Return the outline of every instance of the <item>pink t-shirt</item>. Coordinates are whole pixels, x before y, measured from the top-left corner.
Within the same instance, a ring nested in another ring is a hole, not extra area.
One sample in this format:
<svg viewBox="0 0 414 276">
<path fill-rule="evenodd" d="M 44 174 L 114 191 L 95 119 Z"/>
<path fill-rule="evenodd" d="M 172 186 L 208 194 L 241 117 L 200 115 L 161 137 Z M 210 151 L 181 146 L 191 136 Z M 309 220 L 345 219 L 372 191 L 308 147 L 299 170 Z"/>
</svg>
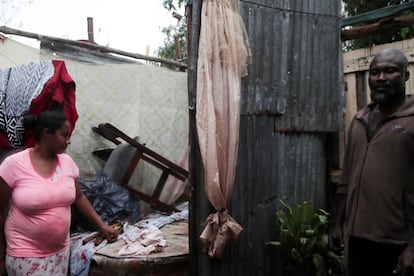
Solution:
<svg viewBox="0 0 414 276">
<path fill-rule="evenodd" d="M 55 254 L 68 246 L 70 241 L 69 236 L 71 213 L 70 205 L 74 202 L 76 196 L 75 185 L 75 180 L 79 174 L 79 169 L 68 154 L 58 154 L 58 166 L 60 170 L 58 177 L 44 178 L 38 174 L 33 165 L 30 156 L 31 149 L 25 149 L 6 158 L 0 166 L 0 175 L 12 190 L 10 208 L 5 225 L 5 233 L 7 244 L 7 253 L 12 256 L 19 257 L 42 257 Z"/>
</svg>

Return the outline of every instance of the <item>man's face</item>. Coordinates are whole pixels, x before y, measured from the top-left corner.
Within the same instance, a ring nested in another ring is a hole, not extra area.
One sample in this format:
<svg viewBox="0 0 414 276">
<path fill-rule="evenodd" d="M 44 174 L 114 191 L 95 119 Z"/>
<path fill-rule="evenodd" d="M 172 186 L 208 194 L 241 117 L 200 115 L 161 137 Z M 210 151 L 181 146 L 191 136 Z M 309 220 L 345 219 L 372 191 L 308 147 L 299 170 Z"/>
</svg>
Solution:
<svg viewBox="0 0 414 276">
<path fill-rule="evenodd" d="M 375 57 L 370 66 L 369 75 L 369 84 L 371 91 L 371 100 L 377 103 L 388 103 L 404 95 L 405 95 L 405 81 L 409 78 L 401 60 L 398 56 L 392 53 L 386 53 Z"/>
</svg>

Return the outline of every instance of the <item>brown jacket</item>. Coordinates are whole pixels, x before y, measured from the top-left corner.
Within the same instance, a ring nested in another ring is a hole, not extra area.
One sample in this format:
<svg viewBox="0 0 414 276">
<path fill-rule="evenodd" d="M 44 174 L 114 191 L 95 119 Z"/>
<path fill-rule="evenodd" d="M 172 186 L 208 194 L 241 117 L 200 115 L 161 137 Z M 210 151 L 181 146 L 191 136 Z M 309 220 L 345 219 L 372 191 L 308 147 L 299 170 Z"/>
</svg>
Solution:
<svg viewBox="0 0 414 276">
<path fill-rule="evenodd" d="M 345 231 L 352 236 L 364 238 L 378 242 L 393 244 L 403 244 L 414 239 L 414 97 L 406 100 L 405 104 L 383 122 L 375 134 L 368 141 L 367 129 L 368 115 L 373 106 L 369 106 L 357 113 L 353 120 L 349 129 L 347 147 L 344 162 L 344 169 L 342 182 L 338 189 L 338 193 L 347 193 L 347 198 L 345 224 Z"/>
</svg>

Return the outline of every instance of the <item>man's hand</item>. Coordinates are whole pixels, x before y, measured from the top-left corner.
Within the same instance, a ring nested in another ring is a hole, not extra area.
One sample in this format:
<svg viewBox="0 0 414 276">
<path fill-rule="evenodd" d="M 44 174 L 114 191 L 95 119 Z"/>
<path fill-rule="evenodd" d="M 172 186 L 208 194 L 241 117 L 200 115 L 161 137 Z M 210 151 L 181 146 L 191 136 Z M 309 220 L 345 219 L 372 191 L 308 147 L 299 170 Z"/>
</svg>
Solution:
<svg viewBox="0 0 414 276">
<path fill-rule="evenodd" d="M 393 273 L 396 275 L 405 276 L 414 276 L 414 243 L 410 243 L 406 248 L 401 254 L 398 260 L 397 266 Z"/>
<path fill-rule="evenodd" d="M 334 226 L 329 236 L 329 246 L 332 251 L 337 254 L 341 253 L 344 249 L 343 231 L 342 230 L 340 226 Z"/>
<path fill-rule="evenodd" d="M 337 211 L 335 220 L 333 224 L 332 229 L 329 236 L 329 246 L 332 251 L 336 254 L 344 253 L 343 252 L 345 246 L 344 243 L 344 236 L 343 229 L 345 218 L 345 214 L 346 200 L 347 198 L 345 194 L 339 194 L 337 195 L 338 205 L 338 209 Z"/>
</svg>

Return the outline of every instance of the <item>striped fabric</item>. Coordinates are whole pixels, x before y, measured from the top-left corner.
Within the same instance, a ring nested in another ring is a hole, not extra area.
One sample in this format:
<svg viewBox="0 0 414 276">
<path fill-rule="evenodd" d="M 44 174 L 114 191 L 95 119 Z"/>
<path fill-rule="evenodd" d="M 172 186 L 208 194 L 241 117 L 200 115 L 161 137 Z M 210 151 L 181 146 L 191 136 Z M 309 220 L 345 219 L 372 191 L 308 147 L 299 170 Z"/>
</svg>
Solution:
<svg viewBox="0 0 414 276">
<path fill-rule="evenodd" d="M 23 137 L 24 131 L 22 121 L 23 115 L 29 111 L 32 100 L 41 93 L 45 84 L 54 74 L 54 66 L 51 60 L 45 60 L 43 61 L 30 63 L 11 68 L 0 70 L 0 129 L 7 134 L 11 147 L 16 148 L 22 146 L 24 142 Z"/>
</svg>

